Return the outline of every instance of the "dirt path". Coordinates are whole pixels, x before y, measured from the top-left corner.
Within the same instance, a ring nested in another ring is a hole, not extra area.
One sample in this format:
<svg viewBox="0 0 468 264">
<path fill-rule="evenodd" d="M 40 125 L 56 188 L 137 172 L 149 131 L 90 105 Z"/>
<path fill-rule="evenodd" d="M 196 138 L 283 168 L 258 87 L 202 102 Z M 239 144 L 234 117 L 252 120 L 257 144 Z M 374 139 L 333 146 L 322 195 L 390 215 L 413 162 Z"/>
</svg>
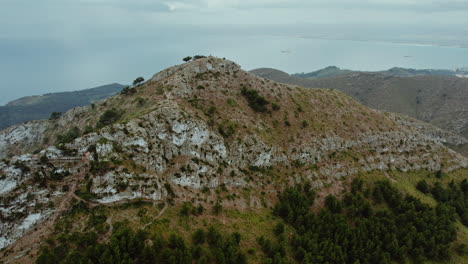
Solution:
<svg viewBox="0 0 468 264">
<path fill-rule="evenodd" d="M 164 203 L 164 207 L 162 209 L 155 218 L 155 219 L 159 219 L 164 213 L 166 210 L 168 206 L 167 207 L 167 203 Z"/>
<path fill-rule="evenodd" d="M 144 230 L 145 228 L 153 223 L 155 219 L 159 219 L 164 213 L 168 207 L 167 203 L 164 203 L 164 206 L 158 214 L 154 219 L 154 220 L 144 225 L 142 228 Z"/>
<path fill-rule="evenodd" d="M 81 201 L 87 204 L 88 204 L 89 207 L 92 208 L 103 205 L 103 204 L 93 202 L 85 200 L 75 194 L 75 192 L 73 192 L 72 195 L 73 198 L 79 201 Z"/>
<path fill-rule="evenodd" d="M 35 257 L 44 241 L 53 231 L 54 225 L 58 219 L 69 207 L 73 198 L 76 198 L 75 191 L 77 190 L 78 184 L 83 180 L 85 173 L 80 173 L 75 177 L 67 194 L 63 197 L 54 213 L 51 215 L 41 223 L 37 224 L 34 228 L 23 234 L 21 238 L 5 249 L 0 254 L 0 258 L 5 264 L 10 263 L 34 263 Z"/>
</svg>

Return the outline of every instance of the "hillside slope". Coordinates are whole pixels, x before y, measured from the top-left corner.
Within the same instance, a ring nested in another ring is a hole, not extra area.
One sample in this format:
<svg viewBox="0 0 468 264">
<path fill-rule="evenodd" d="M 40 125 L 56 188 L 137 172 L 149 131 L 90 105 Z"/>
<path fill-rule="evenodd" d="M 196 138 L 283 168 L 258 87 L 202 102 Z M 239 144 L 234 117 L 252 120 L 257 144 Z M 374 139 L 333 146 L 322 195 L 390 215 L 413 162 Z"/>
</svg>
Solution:
<svg viewBox="0 0 468 264">
<path fill-rule="evenodd" d="M 87 105 L 114 95 L 121 91 L 124 86 L 119 84 L 111 84 L 84 90 L 69 92 L 51 93 L 40 96 L 34 96 L 24 97 L 10 102 L 4 106 L 0 106 L 0 130 L 1 130 L 14 125 L 33 120 L 48 119 L 52 112 L 65 112 L 75 107 L 80 106 Z"/>
<path fill-rule="evenodd" d="M 169 68 L 158 73 L 150 80 L 126 94 L 114 96 L 89 106 L 80 107 L 69 111 L 58 119 L 22 124 L 0 138 L 4 160 L 0 162 L 1 236 L 2 259 L 30 262 L 45 243 L 41 238 L 67 231 L 86 232 L 86 221 L 110 227 L 99 239 L 105 242 L 117 220 L 134 222 L 136 212 L 130 213 L 129 201 L 146 201 L 180 205 L 185 201 L 206 208 L 210 207 L 236 210 L 233 217 L 209 218 L 204 221 L 230 221 L 250 210 L 259 212 L 274 205 L 278 199 L 277 193 L 287 186 L 308 182 L 317 192 L 318 204 L 323 203 L 326 194 L 340 194 L 357 175 L 378 171 L 386 173 L 426 171 L 430 173 L 447 173 L 456 172 L 468 166 L 468 159 L 442 145 L 445 138 L 414 125 L 419 121 L 367 108 L 339 91 L 302 88 L 270 81 L 241 70 L 240 66 L 228 60 L 209 57 Z M 157 215 L 154 220 L 141 220 L 145 227 L 164 222 L 158 219 L 165 209 L 164 205 L 155 211 L 154 207 L 146 208 Z M 11 146 L 12 138 L 30 149 L 37 149 L 37 154 L 25 153 L 24 149 Z M 93 208 L 113 212 L 104 224 Z M 31 133 L 40 140 L 30 141 Z M 29 130 L 24 127 L 39 126 Z M 137 212 L 143 216 L 148 212 Z"/>
<path fill-rule="evenodd" d="M 404 114 L 430 123 L 442 128 L 459 134 L 468 138 L 468 111 L 467 107 L 468 97 L 468 79 L 448 76 L 431 76 L 397 77 L 376 73 L 354 73 L 330 78 L 314 79 L 307 79 L 291 76 L 286 73 L 272 69 L 258 69 L 251 72 L 255 74 L 276 81 L 313 88 L 322 88 L 335 89 L 343 92 L 369 107 L 376 109 Z"/>
</svg>

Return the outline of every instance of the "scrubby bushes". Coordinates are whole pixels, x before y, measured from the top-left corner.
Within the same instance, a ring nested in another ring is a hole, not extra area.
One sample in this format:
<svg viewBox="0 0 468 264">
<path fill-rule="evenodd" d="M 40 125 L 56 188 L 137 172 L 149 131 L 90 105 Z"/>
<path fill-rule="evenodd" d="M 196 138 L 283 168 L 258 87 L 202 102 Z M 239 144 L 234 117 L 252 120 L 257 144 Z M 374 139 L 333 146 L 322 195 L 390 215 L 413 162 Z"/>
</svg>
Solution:
<svg viewBox="0 0 468 264">
<path fill-rule="evenodd" d="M 105 126 L 110 125 L 118 121 L 119 121 L 123 114 L 122 111 L 118 110 L 119 109 L 112 108 L 112 109 L 105 111 L 101 116 L 96 126 L 97 128 L 101 128 Z"/>
<path fill-rule="evenodd" d="M 180 211 L 180 215 L 186 217 L 192 215 L 198 216 L 199 215 L 203 214 L 204 210 L 204 208 L 201 204 L 197 207 L 196 207 L 189 202 L 184 202 Z"/>
<path fill-rule="evenodd" d="M 138 91 L 134 88 L 129 86 L 125 86 L 127 87 L 124 87 L 120 93 L 122 95 L 132 95 L 136 93 Z"/>
<path fill-rule="evenodd" d="M 259 112 L 267 112 L 268 110 L 267 106 L 270 102 L 258 93 L 258 91 L 244 87 L 241 89 L 241 93 L 247 100 L 249 105 L 254 111 Z"/>
<path fill-rule="evenodd" d="M 224 122 L 218 125 L 218 130 L 221 135 L 225 138 L 229 138 L 230 137 L 235 133 L 237 126 L 237 124 L 233 122 L 229 121 L 230 122 Z"/>
<path fill-rule="evenodd" d="M 57 143 L 60 144 L 64 144 L 69 143 L 76 139 L 76 138 L 80 137 L 81 133 L 80 129 L 79 128 L 75 126 L 66 132 L 67 133 L 57 135 Z"/>
<path fill-rule="evenodd" d="M 416 188 L 420 191 L 425 194 L 428 194 L 430 190 L 429 191 L 429 187 L 426 181 L 424 180 L 422 180 L 417 183 Z"/>
</svg>

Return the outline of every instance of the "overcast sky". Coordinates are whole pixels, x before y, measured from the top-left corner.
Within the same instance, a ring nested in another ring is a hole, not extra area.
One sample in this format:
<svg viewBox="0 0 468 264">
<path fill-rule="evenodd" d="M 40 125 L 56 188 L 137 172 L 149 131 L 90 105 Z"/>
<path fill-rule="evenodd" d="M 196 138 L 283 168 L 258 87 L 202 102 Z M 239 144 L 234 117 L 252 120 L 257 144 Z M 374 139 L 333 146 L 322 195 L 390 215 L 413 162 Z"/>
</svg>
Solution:
<svg viewBox="0 0 468 264">
<path fill-rule="evenodd" d="M 21 96 L 57 91 L 83 89 L 111 82 L 123 82 L 138 74 L 149 75 L 180 61 L 181 50 L 187 50 L 186 46 L 197 41 L 195 37 L 229 34 L 259 34 L 263 31 L 272 34 L 294 33 L 301 36 L 307 28 L 330 27 L 328 33 L 333 34 L 336 28 L 336 33 L 362 37 L 364 26 L 382 27 L 379 33 L 383 38 L 387 30 L 394 35 L 414 35 L 416 31 L 404 31 L 410 28 L 416 28 L 428 39 L 433 37 L 457 39 L 466 38 L 466 26 L 468 22 L 468 0 L 270 0 L 59 0 L 0 0 L 0 71 L 2 95 L 0 105 Z M 202 51 L 205 44 L 200 42 L 192 45 Z M 240 62 L 254 67 L 259 64 L 249 61 Z M 170 39 L 173 45 L 165 43 Z M 144 52 L 151 52 L 146 57 Z"/>
</svg>

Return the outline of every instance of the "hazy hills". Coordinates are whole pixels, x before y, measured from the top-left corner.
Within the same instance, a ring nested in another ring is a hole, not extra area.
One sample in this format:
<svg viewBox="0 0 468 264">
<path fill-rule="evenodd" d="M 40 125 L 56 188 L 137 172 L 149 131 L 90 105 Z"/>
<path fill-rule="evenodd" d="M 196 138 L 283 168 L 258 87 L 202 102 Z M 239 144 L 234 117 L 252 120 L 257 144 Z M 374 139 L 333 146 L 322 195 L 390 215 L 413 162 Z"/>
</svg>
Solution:
<svg viewBox="0 0 468 264">
<path fill-rule="evenodd" d="M 301 73 L 295 74 L 293 75 L 298 77 L 305 78 L 311 78 L 309 79 L 322 78 L 331 77 L 346 74 L 352 72 L 351 70 L 341 69 L 335 66 L 330 66 L 313 72 L 307 73 Z"/>
<path fill-rule="evenodd" d="M 71 109 L 55 120 L 42 120 L 16 125 L 0 132 L 0 214 L 0 260 L 6 263 L 134 263 L 248 263 L 382 263 L 410 258 L 450 257 L 461 263 L 464 258 L 455 251 L 466 238 L 466 227 L 460 223 L 465 210 L 459 201 L 450 200 L 453 206 L 461 207 L 460 213 L 444 205 L 436 210 L 438 196 L 418 191 L 416 184 L 424 178 L 429 191 L 435 185 L 439 195 L 452 179 L 457 186 L 456 193 L 446 197 L 459 197 L 461 189 L 467 189 L 462 181 L 467 172 L 468 159 L 443 145 L 447 139 L 441 130 L 411 118 L 368 108 L 341 92 L 328 89 L 310 89 L 274 82 L 242 70 L 240 66 L 229 60 L 207 57 L 165 69 L 127 93 L 113 96 L 94 104 Z M 420 224 L 430 218 L 430 224 Z"/>
<path fill-rule="evenodd" d="M 49 118 L 52 112 L 64 112 L 78 106 L 87 105 L 111 96 L 121 91 L 124 86 L 119 84 L 114 83 L 89 89 L 69 92 L 51 93 L 39 96 L 31 96 L 20 98 L 10 102 L 4 106 L 0 106 L 0 130 L 13 125 L 32 120 L 46 119 Z"/>
<path fill-rule="evenodd" d="M 456 70 L 434 69 L 415 69 L 407 68 L 395 67 L 388 70 L 373 72 L 366 72 L 369 73 L 380 73 L 386 75 L 398 77 L 428 76 L 447 76 L 464 77 L 468 77 L 468 69 L 464 68 L 454 69 Z M 361 71 L 354 71 L 345 69 L 341 69 L 335 66 L 330 66 L 323 69 L 308 73 L 301 73 L 293 74 L 293 76 L 310 79 L 323 78 L 338 76 L 347 74 L 352 73 L 358 73 Z"/>
</svg>

